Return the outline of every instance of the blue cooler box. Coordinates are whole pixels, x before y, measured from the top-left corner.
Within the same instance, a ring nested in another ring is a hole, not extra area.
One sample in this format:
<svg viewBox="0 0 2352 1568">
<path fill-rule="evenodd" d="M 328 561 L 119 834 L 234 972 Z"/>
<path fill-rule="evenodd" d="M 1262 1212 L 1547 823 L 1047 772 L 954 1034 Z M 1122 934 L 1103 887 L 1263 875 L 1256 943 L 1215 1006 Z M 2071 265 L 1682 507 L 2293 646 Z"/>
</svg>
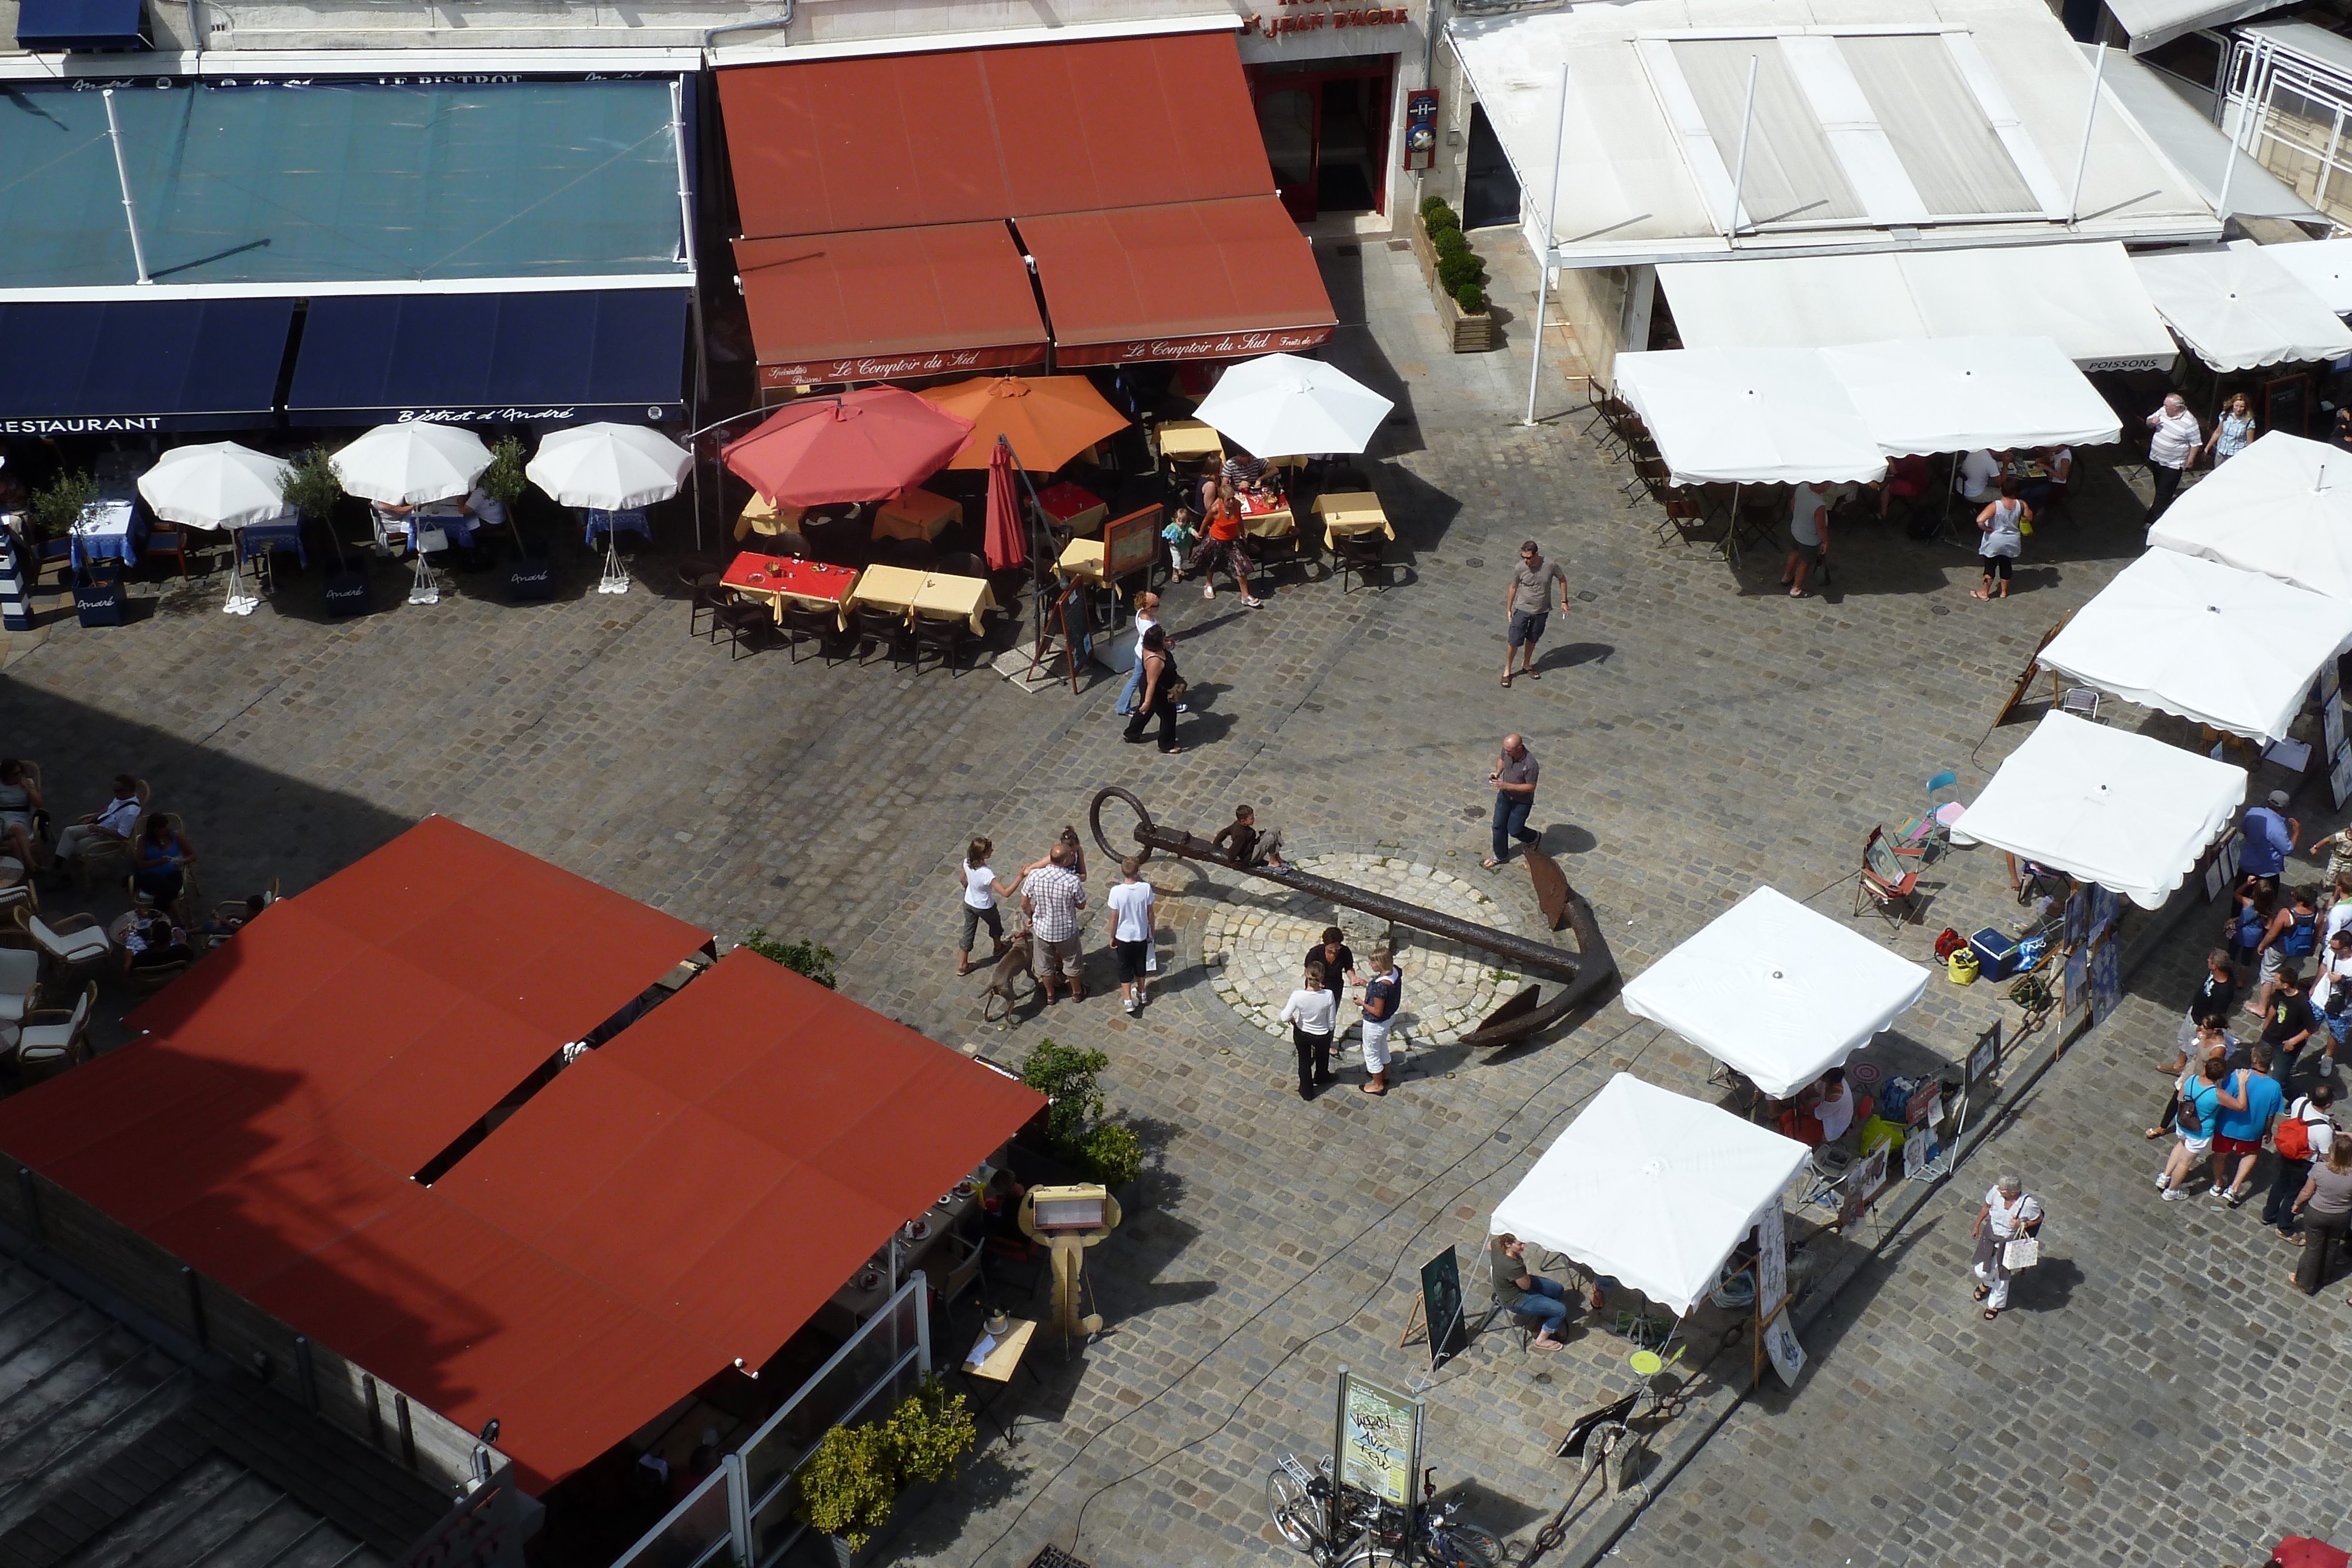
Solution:
<svg viewBox="0 0 2352 1568">
<path fill-rule="evenodd" d="M 1979 959 L 1981 977 L 1988 980 L 1997 980 L 2008 977 L 2019 967 L 2017 943 L 1996 929 L 1988 927 L 1980 930 L 1971 936 L 1969 944 Z"/>
</svg>

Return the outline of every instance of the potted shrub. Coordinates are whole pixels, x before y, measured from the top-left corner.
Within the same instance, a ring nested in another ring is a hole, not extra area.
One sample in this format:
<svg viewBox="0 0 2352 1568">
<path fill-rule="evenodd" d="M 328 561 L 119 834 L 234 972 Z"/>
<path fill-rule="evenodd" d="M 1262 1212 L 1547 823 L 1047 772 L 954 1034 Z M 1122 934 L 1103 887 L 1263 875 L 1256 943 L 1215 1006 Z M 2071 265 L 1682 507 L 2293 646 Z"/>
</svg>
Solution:
<svg viewBox="0 0 2352 1568">
<path fill-rule="evenodd" d="M 828 988 L 836 988 L 835 956 L 831 949 L 814 943 L 787 943 L 771 936 L 763 926 L 749 930 L 740 946 L 791 969 Z"/>
<path fill-rule="evenodd" d="M 1098 1183 L 1110 1190 L 1123 1211 L 1133 1212 L 1139 1206 L 1142 1150 L 1139 1136 L 1123 1121 L 1108 1115 L 1098 1078 L 1109 1061 L 1103 1052 L 1063 1046 L 1048 1038 L 1041 1040 L 1022 1064 L 1022 1082 L 1048 1097 L 1048 1108 L 1018 1136 L 1025 1156 L 1021 1175 L 1027 1185 L 1061 1185 L 1072 1181 Z"/>
<path fill-rule="evenodd" d="M 837 1568 L 854 1568 L 880 1555 L 896 1526 L 922 1511 L 977 1440 L 977 1427 L 963 1395 L 949 1396 L 937 1375 L 928 1377 L 882 1421 L 830 1429 L 799 1475 L 799 1518 L 828 1539 Z"/>
<path fill-rule="evenodd" d="M 1483 263 L 1464 235 L 1458 214 L 1440 197 L 1430 197 L 1422 204 L 1412 246 L 1432 292 L 1433 303 L 1449 331 L 1454 352 L 1484 351 L 1498 346 L 1484 287 L 1486 279 Z"/>
<path fill-rule="evenodd" d="M 35 538 L 42 542 L 45 559 L 58 545 L 58 553 L 70 558 L 70 534 L 86 508 L 98 497 L 95 480 L 85 471 L 63 471 L 28 497 L 29 526 Z M 71 571 L 70 581 L 79 624 L 86 626 L 119 625 L 123 622 L 125 562 L 111 557 L 91 557 L 84 567 Z"/>
<path fill-rule="evenodd" d="M 484 493 L 502 507 L 517 557 L 509 567 L 508 582 L 510 598 L 519 601 L 552 600 L 554 588 L 551 559 L 547 546 L 527 541 L 520 528 L 518 509 L 528 485 L 525 474 L 526 453 L 521 440 L 509 433 L 490 444 L 492 462 L 478 482 Z"/>
<path fill-rule="evenodd" d="M 281 497 L 305 522 L 324 528 L 336 557 L 336 569 L 325 574 L 326 608 L 331 615 L 362 614 L 371 608 L 370 584 L 365 570 L 352 567 L 346 557 L 332 515 L 346 495 L 331 464 L 331 455 L 324 445 L 312 445 L 294 458 L 292 469 L 280 483 Z"/>
<path fill-rule="evenodd" d="M 69 534 L 97 491 L 94 479 L 85 471 L 61 472 L 47 484 L 33 490 L 26 501 L 26 536 L 39 560 L 69 559 Z"/>
</svg>

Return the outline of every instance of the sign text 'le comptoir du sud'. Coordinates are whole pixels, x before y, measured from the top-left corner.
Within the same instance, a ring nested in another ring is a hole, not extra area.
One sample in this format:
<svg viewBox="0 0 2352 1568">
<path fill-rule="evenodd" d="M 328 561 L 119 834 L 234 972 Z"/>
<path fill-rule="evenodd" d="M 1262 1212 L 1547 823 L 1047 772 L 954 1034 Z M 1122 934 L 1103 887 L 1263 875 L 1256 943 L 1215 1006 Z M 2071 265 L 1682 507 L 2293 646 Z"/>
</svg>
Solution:
<svg viewBox="0 0 2352 1568">
<path fill-rule="evenodd" d="M 1273 16 L 1253 18 L 1254 26 L 1268 36 L 1332 28 L 1401 26 L 1411 21 L 1408 10 L 1402 8 L 1371 8 L 1337 4 L 1326 6 L 1318 0 L 1273 0 L 1286 13 Z"/>
</svg>

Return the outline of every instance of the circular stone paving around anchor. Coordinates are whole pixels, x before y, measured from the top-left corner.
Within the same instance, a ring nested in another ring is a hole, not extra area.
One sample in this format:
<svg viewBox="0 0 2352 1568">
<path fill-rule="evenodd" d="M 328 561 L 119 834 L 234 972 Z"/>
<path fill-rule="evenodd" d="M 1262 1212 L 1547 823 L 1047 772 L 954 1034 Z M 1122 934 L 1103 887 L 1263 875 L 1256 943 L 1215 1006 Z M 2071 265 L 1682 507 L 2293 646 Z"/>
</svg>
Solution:
<svg viewBox="0 0 2352 1568">
<path fill-rule="evenodd" d="M 1249 1022 L 1279 1038 L 1289 1033 L 1278 1017 L 1291 992 L 1299 987 L 1307 949 L 1333 925 L 1371 922 L 1373 918 L 1307 895 L 1254 882 L 1248 894 L 1213 906 L 1203 928 L 1203 959 L 1215 969 L 1214 993 Z M 1403 978 L 1401 1031 L 1410 1045 L 1425 1047 L 1452 1044 L 1476 1029 L 1485 1017 L 1528 982 L 1496 956 L 1399 925 L 1391 941 Z M 1290 863 L 1317 875 L 1486 925 L 1509 930 L 1518 925 L 1505 906 L 1463 878 L 1400 855 L 1346 853 L 1297 858 Z M 1360 1016 L 1344 989 L 1338 1027 L 1344 1034 Z M 1367 943 L 1351 939 L 1360 977 L 1370 956 Z"/>
</svg>

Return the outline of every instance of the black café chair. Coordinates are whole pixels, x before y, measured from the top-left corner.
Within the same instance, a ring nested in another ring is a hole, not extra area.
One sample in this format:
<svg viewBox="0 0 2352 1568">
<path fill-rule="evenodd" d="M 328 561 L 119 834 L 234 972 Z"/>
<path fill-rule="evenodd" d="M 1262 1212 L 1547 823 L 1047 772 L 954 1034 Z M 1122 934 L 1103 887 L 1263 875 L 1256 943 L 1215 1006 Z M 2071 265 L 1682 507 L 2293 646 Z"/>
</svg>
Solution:
<svg viewBox="0 0 2352 1568">
<path fill-rule="evenodd" d="M 864 663 L 864 651 L 868 643 L 879 645 L 894 662 L 900 649 L 908 645 L 910 634 L 905 612 L 861 605 L 851 610 L 851 631 L 856 639 L 859 662 Z"/>
<path fill-rule="evenodd" d="M 779 629 L 793 663 L 799 663 L 798 648 L 804 642 L 815 643 L 821 658 L 830 659 L 840 634 L 835 612 L 787 600 L 782 610 Z"/>
<path fill-rule="evenodd" d="M 1338 536 L 1332 542 L 1336 570 L 1340 577 L 1343 594 L 1348 591 L 1346 578 L 1352 571 L 1361 585 L 1371 582 L 1373 573 L 1380 573 L 1379 586 L 1383 592 L 1388 585 L 1384 556 L 1385 537 L 1376 531 Z"/>
<path fill-rule="evenodd" d="M 730 642 L 730 663 L 743 656 L 746 652 L 757 653 L 762 641 L 775 626 L 774 613 L 765 601 L 738 597 L 722 587 L 712 609 L 711 641 L 723 632 Z"/>
<path fill-rule="evenodd" d="M 893 538 L 876 540 L 872 548 L 875 562 L 925 571 L 935 570 L 938 553 L 935 547 L 927 540 L 911 540 Z"/>
<path fill-rule="evenodd" d="M 963 619 L 917 615 L 911 632 L 914 673 L 920 674 L 925 653 L 938 653 L 942 664 L 956 675 L 961 674 L 961 658 L 964 647 L 971 640 L 968 623 Z"/>
<path fill-rule="evenodd" d="M 984 558 L 977 554 L 960 552 L 939 555 L 933 565 L 933 570 L 942 574 L 985 579 L 990 577 L 990 570 Z"/>
</svg>

